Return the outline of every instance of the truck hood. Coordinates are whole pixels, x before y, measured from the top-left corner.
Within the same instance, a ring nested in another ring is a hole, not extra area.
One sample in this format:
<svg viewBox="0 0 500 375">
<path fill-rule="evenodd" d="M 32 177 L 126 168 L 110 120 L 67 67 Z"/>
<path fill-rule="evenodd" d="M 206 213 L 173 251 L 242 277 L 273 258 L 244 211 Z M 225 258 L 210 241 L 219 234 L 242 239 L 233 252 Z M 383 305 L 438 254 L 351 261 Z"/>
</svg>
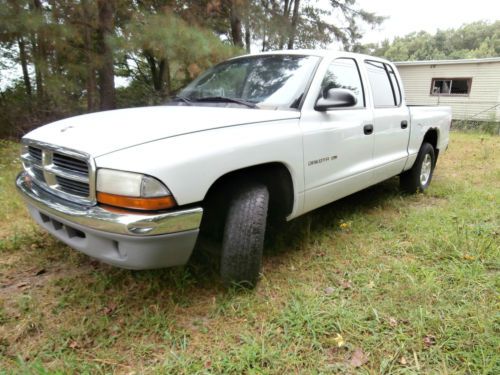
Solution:
<svg viewBox="0 0 500 375">
<path fill-rule="evenodd" d="M 30 139 L 84 152 L 94 157 L 148 142 L 180 135 L 224 127 L 297 118 L 301 115 L 299 111 L 254 109 L 218 107 L 177 106 L 158 106 L 107 111 L 83 115 L 62 120 L 38 128 L 29 133 L 25 137 Z"/>
</svg>

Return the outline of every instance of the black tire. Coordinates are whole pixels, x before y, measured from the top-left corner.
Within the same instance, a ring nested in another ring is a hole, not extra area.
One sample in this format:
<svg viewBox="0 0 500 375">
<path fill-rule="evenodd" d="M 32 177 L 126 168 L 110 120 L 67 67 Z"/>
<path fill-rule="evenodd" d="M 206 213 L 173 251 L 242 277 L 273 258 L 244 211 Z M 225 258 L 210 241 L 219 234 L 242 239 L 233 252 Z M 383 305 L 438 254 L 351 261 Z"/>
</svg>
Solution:
<svg viewBox="0 0 500 375">
<path fill-rule="evenodd" d="M 407 171 L 403 172 L 400 176 L 400 185 L 403 190 L 409 193 L 423 192 L 427 189 L 431 182 L 434 170 L 436 160 L 434 147 L 428 143 L 423 143 L 420 149 L 413 167 Z M 430 171 L 426 180 L 420 177 L 428 175 L 424 172 L 428 166 L 429 158 L 430 160 Z"/>
<path fill-rule="evenodd" d="M 225 285 L 229 286 L 234 284 L 250 288 L 255 286 L 258 280 L 261 267 L 263 249 L 269 201 L 269 193 L 267 187 L 263 185 L 252 183 L 238 189 L 233 196 L 230 203 L 226 219 L 223 237 L 220 271 L 221 277 Z"/>
</svg>

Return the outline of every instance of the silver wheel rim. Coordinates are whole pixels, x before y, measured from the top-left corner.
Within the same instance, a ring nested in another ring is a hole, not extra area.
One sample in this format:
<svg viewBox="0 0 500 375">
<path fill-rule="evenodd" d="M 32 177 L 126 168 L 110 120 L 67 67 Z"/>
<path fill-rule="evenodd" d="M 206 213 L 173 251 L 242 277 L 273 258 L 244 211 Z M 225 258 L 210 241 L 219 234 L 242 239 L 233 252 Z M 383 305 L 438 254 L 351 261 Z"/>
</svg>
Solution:
<svg viewBox="0 0 500 375">
<path fill-rule="evenodd" d="M 430 155 L 431 154 L 426 154 L 423 160 L 420 174 L 420 178 L 421 186 L 425 186 L 428 182 L 431 174 L 432 166 L 432 159 Z"/>
</svg>

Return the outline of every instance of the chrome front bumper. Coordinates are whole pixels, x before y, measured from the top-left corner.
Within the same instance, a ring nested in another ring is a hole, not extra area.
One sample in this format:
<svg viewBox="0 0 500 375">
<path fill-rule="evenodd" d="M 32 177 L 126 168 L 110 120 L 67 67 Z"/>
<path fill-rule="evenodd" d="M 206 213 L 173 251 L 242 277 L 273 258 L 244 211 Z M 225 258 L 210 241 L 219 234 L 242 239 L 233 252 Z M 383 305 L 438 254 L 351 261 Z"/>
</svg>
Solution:
<svg viewBox="0 0 500 375">
<path fill-rule="evenodd" d="M 73 248 L 100 260 L 120 267 L 134 269 L 162 268 L 186 263 L 195 245 L 203 212 L 202 208 L 192 208 L 169 212 L 150 214 L 140 214 L 127 211 L 111 211 L 98 206 L 84 206 L 64 200 L 48 192 L 31 181 L 25 171 L 16 178 L 16 187 L 27 204 L 30 213 L 37 223 L 53 235 Z"/>
<path fill-rule="evenodd" d="M 199 228 L 203 212 L 202 208 L 193 208 L 170 212 L 154 214 L 139 214 L 128 212 L 110 211 L 98 206 L 84 206 L 64 200 L 48 192 L 30 181 L 28 175 L 24 172 L 17 177 L 16 186 L 27 203 L 49 214 L 89 228 L 118 234 L 144 236 L 160 235 L 190 230 Z"/>
</svg>

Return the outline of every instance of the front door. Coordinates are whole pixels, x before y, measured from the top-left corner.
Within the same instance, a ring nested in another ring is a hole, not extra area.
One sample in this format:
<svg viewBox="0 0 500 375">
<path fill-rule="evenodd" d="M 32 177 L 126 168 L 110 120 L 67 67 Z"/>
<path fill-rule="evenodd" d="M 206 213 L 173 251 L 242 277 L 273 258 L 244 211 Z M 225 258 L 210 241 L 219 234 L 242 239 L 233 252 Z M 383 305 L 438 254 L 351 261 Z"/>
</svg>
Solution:
<svg viewBox="0 0 500 375">
<path fill-rule="evenodd" d="M 372 184 L 372 159 L 374 136 L 367 130 L 372 124 L 372 111 L 366 108 L 365 95 L 356 60 L 348 58 L 340 58 L 332 61 L 327 70 L 320 87 L 310 89 L 318 91 L 318 97 L 331 88 L 343 88 L 351 90 L 357 96 L 357 105 L 347 108 L 338 108 L 323 112 L 303 108 L 301 120 L 301 126 L 303 133 L 305 179 L 305 199 L 304 212 L 312 210 L 327 203 L 339 199 Z"/>
</svg>

